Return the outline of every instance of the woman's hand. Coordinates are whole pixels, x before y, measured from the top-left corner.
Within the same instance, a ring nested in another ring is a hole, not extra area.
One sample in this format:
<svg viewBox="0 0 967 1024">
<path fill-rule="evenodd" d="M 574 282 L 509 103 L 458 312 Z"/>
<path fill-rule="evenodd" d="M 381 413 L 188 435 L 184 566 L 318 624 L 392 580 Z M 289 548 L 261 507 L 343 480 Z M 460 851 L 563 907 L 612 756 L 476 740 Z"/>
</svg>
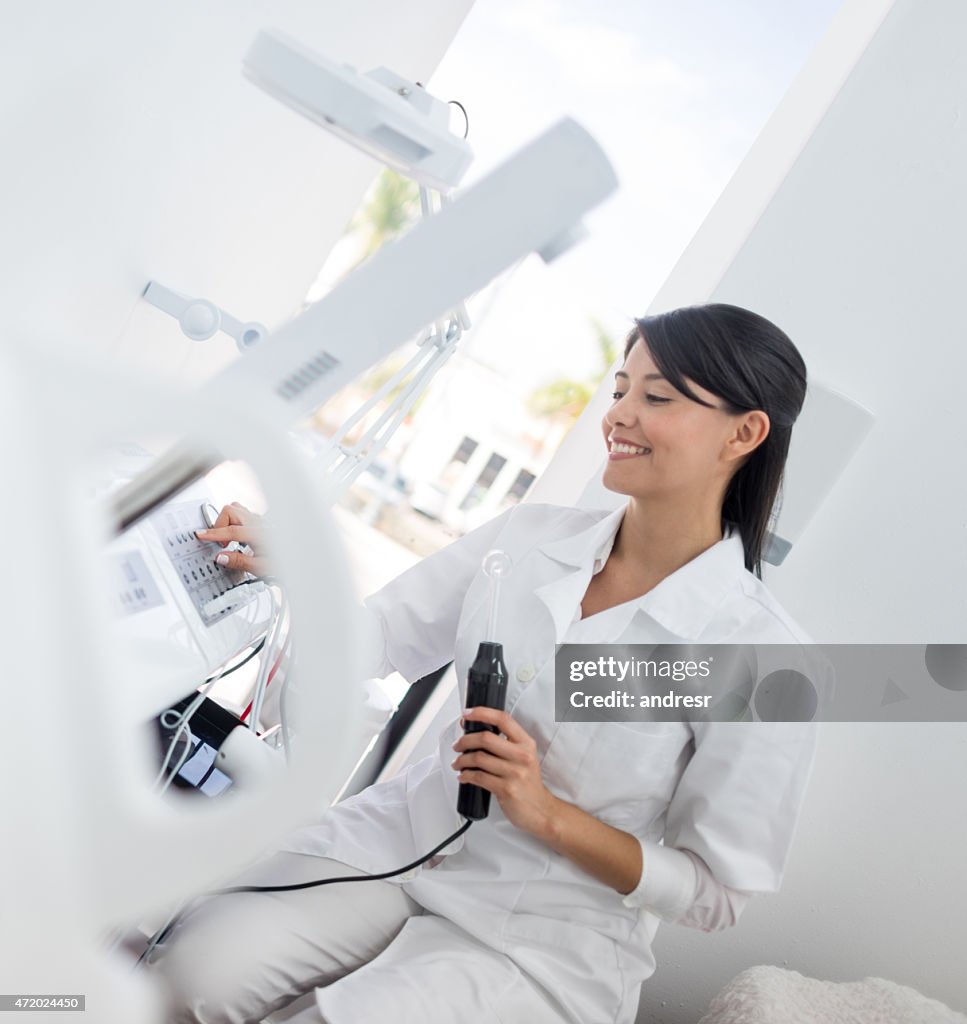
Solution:
<svg viewBox="0 0 967 1024">
<path fill-rule="evenodd" d="M 535 741 L 507 712 L 487 707 L 465 709 L 463 718 L 496 726 L 500 731 L 500 736 L 488 730 L 466 733 L 452 745 L 455 751 L 462 752 L 450 766 L 459 771 L 458 782 L 477 785 L 494 794 L 508 820 L 517 827 L 543 840 L 550 835 L 558 801 L 543 784 Z"/>
<path fill-rule="evenodd" d="M 265 555 L 264 528 L 261 524 L 263 518 L 235 501 L 223 507 L 211 529 L 200 529 L 195 532 L 201 541 L 220 543 L 224 546 L 235 542 L 239 545 L 248 545 L 253 553 L 249 554 L 236 550 L 220 552 L 215 559 L 218 564 L 230 569 L 245 571 L 257 576 L 270 575 L 270 565 Z"/>
</svg>

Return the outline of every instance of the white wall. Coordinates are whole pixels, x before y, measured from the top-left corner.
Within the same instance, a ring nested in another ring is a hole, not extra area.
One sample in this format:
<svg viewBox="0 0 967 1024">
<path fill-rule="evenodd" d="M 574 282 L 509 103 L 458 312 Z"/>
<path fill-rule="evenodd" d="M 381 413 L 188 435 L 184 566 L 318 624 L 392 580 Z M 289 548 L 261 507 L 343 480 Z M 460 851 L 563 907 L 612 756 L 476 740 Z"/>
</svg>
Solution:
<svg viewBox="0 0 967 1024">
<path fill-rule="evenodd" d="M 208 298 L 242 321 L 259 320 L 272 328 L 292 317 L 380 165 L 266 95 L 242 75 L 242 58 L 260 29 L 279 29 L 332 58 L 366 70 L 383 64 L 414 80 L 427 81 L 471 6 L 473 0 L 413 0 L 405 5 L 379 0 L 327 3 L 285 0 L 269 4 L 255 0 L 171 0 L 167 3 L 51 0 L 42 4 L 21 3 L 5 17 L 0 49 L 5 87 L 0 97 L 4 157 L 0 164 L 3 230 L 0 234 L 0 299 L 7 343 L 17 338 L 19 326 L 73 340 L 157 373 L 172 373 L 185 383 L 200 382 L 236 356 L 234 342 L 220 334 L 206 343 L 190 342 L 172 320 L 139 299 L 151 277 L 178 291 Z"/>
<path fill-rule="evenodd" d="M 775 320 L 800 347 L 811 373 L 873 410 L 878 422 L 782 567 L 765 567 L 765 582 L 818 643 L 963 643 L 967 549 L 967 490 L 960 457 L 967 358 L 962 312 L 963 239 L 967 234 L 967 132 L 963 112 L 967 70 L 962 54 L 967 8 L 960 0 L 897 0 L 893 3 L 849 2 L 681 260 L 650 312 L 707 300 L 745 305 Z M 827 724 L 782 894 L 752 902 L 739 928 L 716 936 L 665 925 L 656 937 L 657 973 L 645 986 L 639 1020 L 655 1024 L 697 1022 L 713 994 L 741 968 L 770 962 L 819 978 L 848 981 L 874 975 L 906 984 L 964 1011 L 967 1007 L 962 961 L 967 944 L 963 778 L 967 762 L 967 725 L 940 723 L 911 725 Z M 608 382 L 542 479 L 532 500 L 576 501 L 589 475 L 601 465 L 599 422 Z M 838 95 L 839 77 L 862 54 Z"/>
</svg>

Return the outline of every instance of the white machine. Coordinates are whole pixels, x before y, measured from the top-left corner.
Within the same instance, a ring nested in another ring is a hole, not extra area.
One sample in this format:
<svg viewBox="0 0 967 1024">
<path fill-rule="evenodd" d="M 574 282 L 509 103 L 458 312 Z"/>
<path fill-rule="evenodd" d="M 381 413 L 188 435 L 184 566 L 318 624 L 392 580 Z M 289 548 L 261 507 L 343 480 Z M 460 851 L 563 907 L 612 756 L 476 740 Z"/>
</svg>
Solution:
<svg viewBox="0 0 967 1024">
<path fill-rule="evenodd" d="M 310 479 L 287 430 L 342 386 L 533 249 L 550 259 L 578 237 L 575 225 L 616 187 L 615 175 L 595 141 L 573 122 L 563 122 L 377 256 L 314 306 L 258 344 L 196 393 L 129 372 L 36 330 L 18 327 L 19 346 L 0 352 L 0 445 L 5 473 L 19 496 L 3 510 L 9 576 L 17 585 L 4 591 L 4 619 L 11 633 L 5 679 L 17 683 L 6 706 L 4 758 L 17 770 L 0 789 L 0 809 L 9 839 L 0 852 L 0 946 L 9 983 L 25 992 L 82 993 L 100 1022 L 161 1019 L 148 981 L 107 955 L 105 939 L 110 929 L 170 910 L 171 902 L 210 886 L 261 853 L 285 830 L 321 813 L 334 796 L 359 750 L 362 700 L 355 687 L 353 594 L 326 508 L 329 500 Z M 298 664 L 289 688 L 292 718 L 313 741 L 294 741 L 285 774 L 274 772 L 247 747 L 233 753 L 240 768 L 230 796 L 209 801 L 163 800 L 153 787 L 157 769 L 144 738 L 145 723 L 168 701 L 185 695 L 265 630 L 269 616 L 262 595 L 212 613 L 210 603 L 232 579 L 217 572 L 193 535 L 203 501 L 220 502 L 203 477 L 224 459 L 243 459 L 256 472 L 274 521 L 272 560 L 285 587 Z M 186 438 L 146 473 L 92 502 L 91 461 L 119 438 Z M 37 550 L 56 549 L 57 586 L 44 590 L 33 565 Z M 118 285 L 139 296 L 146 278 L 133 276 Z"/>
</svg>

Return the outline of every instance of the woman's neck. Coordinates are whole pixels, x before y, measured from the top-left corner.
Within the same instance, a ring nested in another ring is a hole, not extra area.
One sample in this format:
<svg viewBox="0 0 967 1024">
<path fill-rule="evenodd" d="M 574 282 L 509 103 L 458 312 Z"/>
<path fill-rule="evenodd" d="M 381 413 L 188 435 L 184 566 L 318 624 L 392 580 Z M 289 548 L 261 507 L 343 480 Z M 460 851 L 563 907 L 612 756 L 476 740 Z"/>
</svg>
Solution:
<svg viewBox="0 0 967 1024">
<path fill-rule="evenodd" d="M 612 550 L 611 555 L 628 575 L 639 567 L 643 577 L 651 580 L 669 575 L 705 551 L 723 538 L 720 510 L 703 515 L 697 513 L 683 516 L 680 509 L 663 509 L 645 506 L 635 498 L 631 498 L 627 507 Z"/>
</svg>

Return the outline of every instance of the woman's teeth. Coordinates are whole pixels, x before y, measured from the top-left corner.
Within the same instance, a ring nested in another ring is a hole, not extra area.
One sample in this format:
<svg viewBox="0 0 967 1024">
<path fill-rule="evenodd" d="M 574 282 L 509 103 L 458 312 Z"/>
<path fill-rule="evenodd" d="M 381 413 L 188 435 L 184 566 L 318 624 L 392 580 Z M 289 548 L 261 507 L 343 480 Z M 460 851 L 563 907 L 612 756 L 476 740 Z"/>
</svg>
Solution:
<svg viewBox="0 0 967 1024">
<path fill-rule="evenodd" d="M 652 451 L 648 448 L 643 448 L 625 444 L 615 443 L 611 445 L 610 451 L 613 453 L 619 453 L 640 455 Z"/>
</svg>

